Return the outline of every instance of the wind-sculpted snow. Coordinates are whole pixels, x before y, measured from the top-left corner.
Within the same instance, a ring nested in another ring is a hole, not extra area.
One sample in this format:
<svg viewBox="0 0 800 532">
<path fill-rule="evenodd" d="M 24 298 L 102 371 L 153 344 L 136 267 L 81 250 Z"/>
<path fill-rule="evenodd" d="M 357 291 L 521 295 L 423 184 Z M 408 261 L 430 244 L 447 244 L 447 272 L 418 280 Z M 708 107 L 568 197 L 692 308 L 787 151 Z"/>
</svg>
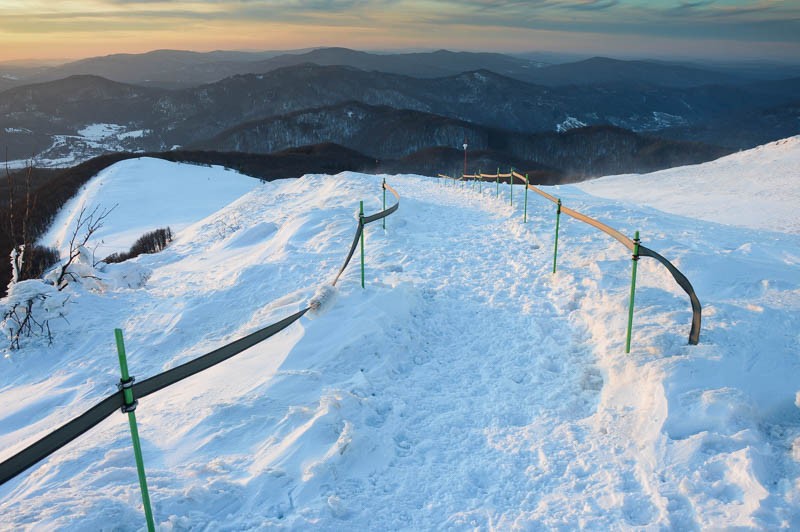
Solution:
<svg viewBox="0 0 800 532">
<path fill-rule="evenodd" d="M 721 158 L 707 163 L 664 170 L 643 175 L 636 174 L 605 177 L 580 184 L 580 188 L 592 194 L 612 199 L 619 199 L 651 206 L 669 212 L 699 219 L 753 228 L 800 234 L 800 185 L 800 136 L 795 136 Z"/>
<path fill-rule="evenodd" d="M 529 196 L 527 225 L 522 224 L 521 186 L 508 206 L 508 185 L 477 190 L 441 185 L 437 179 L 415 176 L 385 176 L 402 198 L 401 208 L 388 219 L 385 233 L 376 223 L 366 230 L 366 289 L 362 291 L 357 264 L 346 271 L 335 290 L 321 289 L 335 275 L 351 241 L 361 198 L 368 213 L 381 209 L 381 177 L 348 173 L 267 183 L 183 230 L 165 251 L 133 260 L 152 273 L 143 287 L 74 292 L 68 320 L 54 326 L 55 349 L 34 345 L 9 353 L 0 363 L 0 461 L 113 390 L 118 376 L 112 328 L 124 328 L 131 372 L 141 379 L 188 360 L 291 313 L 315 298 L 325 302 L 290 328 L 236 358 L 141 401 L 137 414 L 156 521 L 163 530 L 214 529 L 428 530 L 433 529 L 775 529 L 800 527 L 800 409 L 796 406 L 800 311 L 800 236 L 726 226 L 593 197 L 574 186 L 545 187 L 567 205 L 630 234 L 640 229 L 644 243 L 673 260 L 690 278 L 706 310 L 700 346 L 686 346 L 685 330 L 691 314 L 684 295 L 656 261 L 640 261 L 632 353 L 623 354 L 631 257 L 623 245 L 577 221 L 562 218 L 558 274 L 551 274 L 555 211 L 551 203 Z M 140 529 L 144 522 L 127 425 L 120 414 L 0 488 L 0 512 L 6 527 L 79 530 L 107 528 Z M 114 192 L 112 180 L 97 198 Z"/>
<path fill-rule="evenodd" d="M 111 211 L 96 234 L 98 246 L 95 250 L 98 260 L 116 252 L 124 252 L 144 233 L 164 226 L 178 230 L 214 212 L 259 185 L 258 180 L 218 167 L 205 167 L 172 163 L 162 160 L 147 157 L 123 161 L 104 170 L 84 186 L 62 209 L 49 230 L 41 239 L 43 244 L 56 247 L 65 254 L 81 208 L 86 207 L 88 213 L 95 207 Z"/>
</svg>

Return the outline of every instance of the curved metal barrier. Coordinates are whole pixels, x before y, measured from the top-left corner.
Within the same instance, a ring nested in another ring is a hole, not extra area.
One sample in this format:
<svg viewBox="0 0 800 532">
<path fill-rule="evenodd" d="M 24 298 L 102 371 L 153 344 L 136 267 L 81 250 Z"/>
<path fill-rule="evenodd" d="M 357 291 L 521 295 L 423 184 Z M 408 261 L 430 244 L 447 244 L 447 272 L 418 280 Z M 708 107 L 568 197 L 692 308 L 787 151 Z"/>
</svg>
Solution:
<svg viewBox="0 0 800 532">
<path fill-rule="evenodd" d="M 0 485 L 8 481 L 88 431 L 115 412 L 127 406 L 121 390 L 107 397 L 82 414 L 32 444 L 0 464 Z M 153 376 L 131 386 L 137 399 L 152 394 L 231 358 L 284 330 L 311 310 L 308 306 L 290 316 L 197 358 Z M 395 212 L 399 207 L 399 194 L 386 183 L 382 185 L 396 197 L 397 203 L 391 207 L 367 217 L 360 216 L 356 237 L 344 264 L 333 281 L 334 286 L 352 258 L 356 245 L 365 225 L 381 219 Z"/>
<path fill-rule="evenodd" d="M 462 174 L 461 179 L 477 179 L 488 178 L 492 179 L 505 178 L 510 178 L 512 185 L 514 179 L 520 179 L 528 190 L 532 191 L 553 203 L 559 206 L 561 212 L 587 224 L 607 234 L 622 244 L 630 251 L 634 252 L 635 244 L 633 240 L 615 229 L 591 217 L 562 205 L 558 198 L 528 183 L 527 177 L 513 170 L 508 173 L 487 174 L 483 173 L 473 174 Z M 653 250 L 638 244 L 638 255 L 633 256 L 636 261 L 641 255 L 653 258 L 660 262 L 670 273 L 678 284 L 689 296 L 693 314 L 688 343 L 692 345 L 698 345 L 702 318 L 702 308 L 693 287 L 686 276 L 681 272 L 668 260 Z M 454 179 L 449 176 L 442 174 L 437 174 L 441 178 Z"/>
</svg>

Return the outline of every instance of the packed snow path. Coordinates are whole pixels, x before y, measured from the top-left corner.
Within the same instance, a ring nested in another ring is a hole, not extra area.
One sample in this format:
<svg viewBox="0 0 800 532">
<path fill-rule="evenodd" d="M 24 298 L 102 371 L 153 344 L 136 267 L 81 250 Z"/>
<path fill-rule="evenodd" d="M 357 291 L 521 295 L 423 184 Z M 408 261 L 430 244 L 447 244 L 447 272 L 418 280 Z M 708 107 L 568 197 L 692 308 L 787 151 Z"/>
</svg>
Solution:
<svg viewBox="0 0 800 532">
<path fill-rule="evenodd" d="M 274 528 L 340 530 L 654 528 L 691 529 L 709 527 L 791 528 L 799 524 L 798 467 L 791 457 L 792 439 L 800 435 L 795 401 L 799 313 L 781 311 L 800 308 L 800 287 L 785 265 L 797 264 L 799 238 L 744 232 L 596 200 L 569 186 L 556 191 L 567 203 L 628 233 L 638 227 L 659 244 L 654 248 L 682 261 L 710 315 L 698 347 L 685 346 L 691 312 L 684 294 L 655 261 L 642 261 L 633 353 L 623 354 L 630 258 L 626 249 L 581 223 L 563 221 L 558 274 L 551 274 L 554 208 L 529 197 L 529 223 L 521 224 L 522 187 L 516 187 L 512 210 L 506 185 L 495 200 L 493 183 L 482 194 L 414 176 L 388 177 L 401 196 L 401 207 L 382 230 L 379 223 L 367 227 L 367 288 L 361 290 L 356 260 L 322 308 L 275 337 L 210 370 L 142 400 L 137 414 L 156 523 L 164 530 Z M 358 199 L 364 198 L 368 214 L 380 209 L 380 177 L 345 173 L 265 184 L 229 206 L 187 228 L 166 251 L 106 269 L 96 290 L 76 291 L 68 323 L 55 323 L 58 351 L 34 343 L 5 357 L 0 387 L 0 448 L 14 451 L 112 391 L 118 377 L 112 329 L 125 329 L 131 372 L 141 379 L 197 356 L 301 308 L 336 273 L 354 233 Z M 0 489 L 0 511 L 7 526 L 75 529 L 142 528 L 144 521 L 125 416 L 115 416 Z M 752 339 L 773 324 L 784 330 L 761 350 L 752 349 Z M 144 284 L 119 289 L 121 278 Z"/>
<path fill-rule="evenodd" d="M 442 525 L 486 527 L 490 526 L 578 524 L 570 516 L 583 514 L 584 522 L 645 524 L 653 517 L 654 509 L 635 478 L 634 464 L 620 465 L 612 449 L 592 450 L 590 430 L 582 421 L 593 413 L 602 381 L 583 338 L 576 339 L 567 318 L 549 302 L 551 275 L 542 275 L 551 255 L 517 219 L 509 220 L 510 210 L 505 201 L 420 181 L 403 187 L 403 207 L 412 206 L 413 219 L 388 220 L 393 246 L 407 256 L 402 273 L 421 291 L 407 327 L 375 342 L 377 357 L 390 363 L 385 372 L 370 372 L 369 385 L 380 408 L 369 441 L 381 441 L 386 463 L 369 476 L 369 482 L 344 483 L 348 489 L 336 494 L 339 504 L 353 514 L 353 523 L 361 527 L 429 529 Z M 611 500 L 587 513 L 571 494 L 617 482 L 631 492 L 624 502 Z"/>
</svg>

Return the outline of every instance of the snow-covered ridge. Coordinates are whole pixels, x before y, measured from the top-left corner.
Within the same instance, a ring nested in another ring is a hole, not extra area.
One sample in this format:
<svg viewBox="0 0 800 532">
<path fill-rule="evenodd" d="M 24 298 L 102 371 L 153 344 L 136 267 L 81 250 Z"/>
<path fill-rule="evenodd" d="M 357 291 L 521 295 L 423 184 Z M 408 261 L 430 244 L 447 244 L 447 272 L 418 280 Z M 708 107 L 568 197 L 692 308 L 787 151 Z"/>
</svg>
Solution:
<svg viewBox="0 0 800 532">
<path fill-rule="evenodd" d="M 209 528 L 433 529 L 437 528 L 756 529 L 796 528 L 800 522 L 800 417 L 796 402 L 800 317 L 800 236 L 711 223 L 589 195 L 578 186 L 545 187 L 572 207 L 629 234 L 641 229 L 646 244 L 672 260 L 691 279 L 705 308 L 700 346 L 685 345 L 690 314 L 685 296 L 659 264 L 640 261 L 632 354 L 623 355 L 630 259 L 627 249 L 583 223 L 562 217 L 558 274 L 552 275 L 553 205 L 530 194 L 527 224 L 522 224 L 522 205 L 508 206 L 508 185 L 478 193 L 418 176 L 387 176 L 404 201 L 383 232 L 375 223 L 366 232 L 367 288 L 362 291 L 357 267 L 346 271 L 327 308 L 234 359 L 142 401 L 137 412 L 156 521 L 163 529 Z M 368 213 L 381 209 L 380 177 L 346 173 L 267 183 L 183 228 L 167 250 L 132 261 L 152 274 L 142 289 L 77 290 L 71 297 L 69 323 L 56 323 L 57 351 L 33 344 L 0 360 L 0 461 L 110 392 L 119 378 L 113 346 L 113 327 L 124 328 L 132 373 L 141 379 L 188 360 L 296 310 L 339 270 L 362 198 Z M 0 511 L 9 527 L 100 529 L 112 518 L 123 527 L 142 527 L 143 518 L 125 418 L 119 415 L 0 489 Z M 137 181 L 109 179 L 95 198 L 119 194 L 114 185 Z M 124 235 L 131 215 L 109 230 Z M 201 179 L 186 200 L 205 194 Z M 713 206 L 713 190 L 695 188 Z"/>
<path fill-rule="evenodd" d="M 734 154 L 704 164 L 669 169 L 643 175 L 635 174 L 605 177 L 579 184 L 580 189 L 597 196 L 652 206 L 664 211 L 700 219 L 739 226 L 800 234 L 800 136 L 795 136 Z"/>
<path fill-rule="evenodd" d="M 185 164 L 176 164 L 154 158 L 139 158 L 120 162 L 102 171 L 85 185 L 61 210 L 48 231 L 40 240 L 43 245 L 55 247 L 65 253 L 82 207 L 92 208 L 97 205 L 103 209 L 113 209 L 96 235 L 94 250 L 99 260 L 113 253 L 126 251 L 137 238 L 146 232 L 169 226 L 176 232 L 211 214 L 259 185 L 259 180 L 216 166 L 208 167 Z"/>
</svg>

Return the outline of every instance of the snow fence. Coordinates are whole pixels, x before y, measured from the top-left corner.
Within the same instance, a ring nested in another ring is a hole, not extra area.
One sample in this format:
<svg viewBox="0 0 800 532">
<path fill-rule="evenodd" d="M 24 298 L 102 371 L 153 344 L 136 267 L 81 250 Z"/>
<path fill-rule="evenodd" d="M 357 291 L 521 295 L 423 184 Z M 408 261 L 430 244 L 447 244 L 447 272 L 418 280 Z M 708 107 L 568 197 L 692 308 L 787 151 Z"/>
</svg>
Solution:
<svg viewBox="0 0 800 532">
<path fill-rule="evenodd" d="M 558 221 L 562 212 L 607 234 L 622 244 L 632 252 L 633 269 L 626 348 L 626 352 L 629 352 L 635 288 L 636 264 L 641 256 L 651 257 L 660 262 L 670 273 L 681 288 L 686 292 L 690 299 L 692 310 L 692 318 L 688 341 L 690 345 L 698 345 L 701 326 L 702 308 L 698 298 L 688 278 L 674 266 L 671 262 L 655 251 L 642 245 L 639 240 L 638 230 L 634 239 L 630 238 L 613 228 L 580 212 L 563 206 L 561 200 L 530 184 L 527 175 L 523 175 L 511 169 L 508 173 L 500 173 L 499 168 L 496 174 L 479 173 L 475 174 L 463 174 L 459 177 L 455 178 L 442 174 L 438 174 L 439 178 L 457 181 L 483 183 L 487 179 L 495 181 L 497 194 L 499 194 L 500 179 L 507 179 L 511 188 L 510 200 L 513 205 L 513 190 L 514 180 L 518 179 L 525 185 L 524 206 L 524 220 L 527 220 L 527 192 L 530 190 L 557 205 L 556 214 L 557 218 L 554 251 L 554 263 L 553 270 L 555 274 L 558 242 Z"/>
<path fill-rule="evenodd" d="M 5 483 L 91 429 L 119 409 L 130 416 L 134 448 L 138 447 L 134 413 L 138 400 L 218 364 L 244 351 L 284 330 L 312 309 L 314 302 L 309 302 L 306 307 L 296 313 L 233 342 L 190 361 L 134 384 L 135 378 L 127 375 L 127 366 L 120 331 L 116 331 L 118 348 L 123 376 L 118 385 L 118 391 L 98 403 L 83 414 L 75 418 L 0 464 L 0 485 Z M 384 210 L 368 216 L 364 215 L 362 201 L 355 237 L 344 262 L 332 284 L 336 284 L 349 264 L 360 241 L 361 244 L 361 280 L 364 287 L 364 229 L 366 225 L 385 218 L 399 209 L 400 196 L 384 179 L 382 185 Z M 147 499 L 143 466 L 138 464 L 143 497 Z M 386 191 L 391 192 L 397 201 L 392 207 L 386 209 Z M 148 501 L 145 501 L 145 510 L 148 514 L 148 528 L 153 529 Z"/>
</svg>

